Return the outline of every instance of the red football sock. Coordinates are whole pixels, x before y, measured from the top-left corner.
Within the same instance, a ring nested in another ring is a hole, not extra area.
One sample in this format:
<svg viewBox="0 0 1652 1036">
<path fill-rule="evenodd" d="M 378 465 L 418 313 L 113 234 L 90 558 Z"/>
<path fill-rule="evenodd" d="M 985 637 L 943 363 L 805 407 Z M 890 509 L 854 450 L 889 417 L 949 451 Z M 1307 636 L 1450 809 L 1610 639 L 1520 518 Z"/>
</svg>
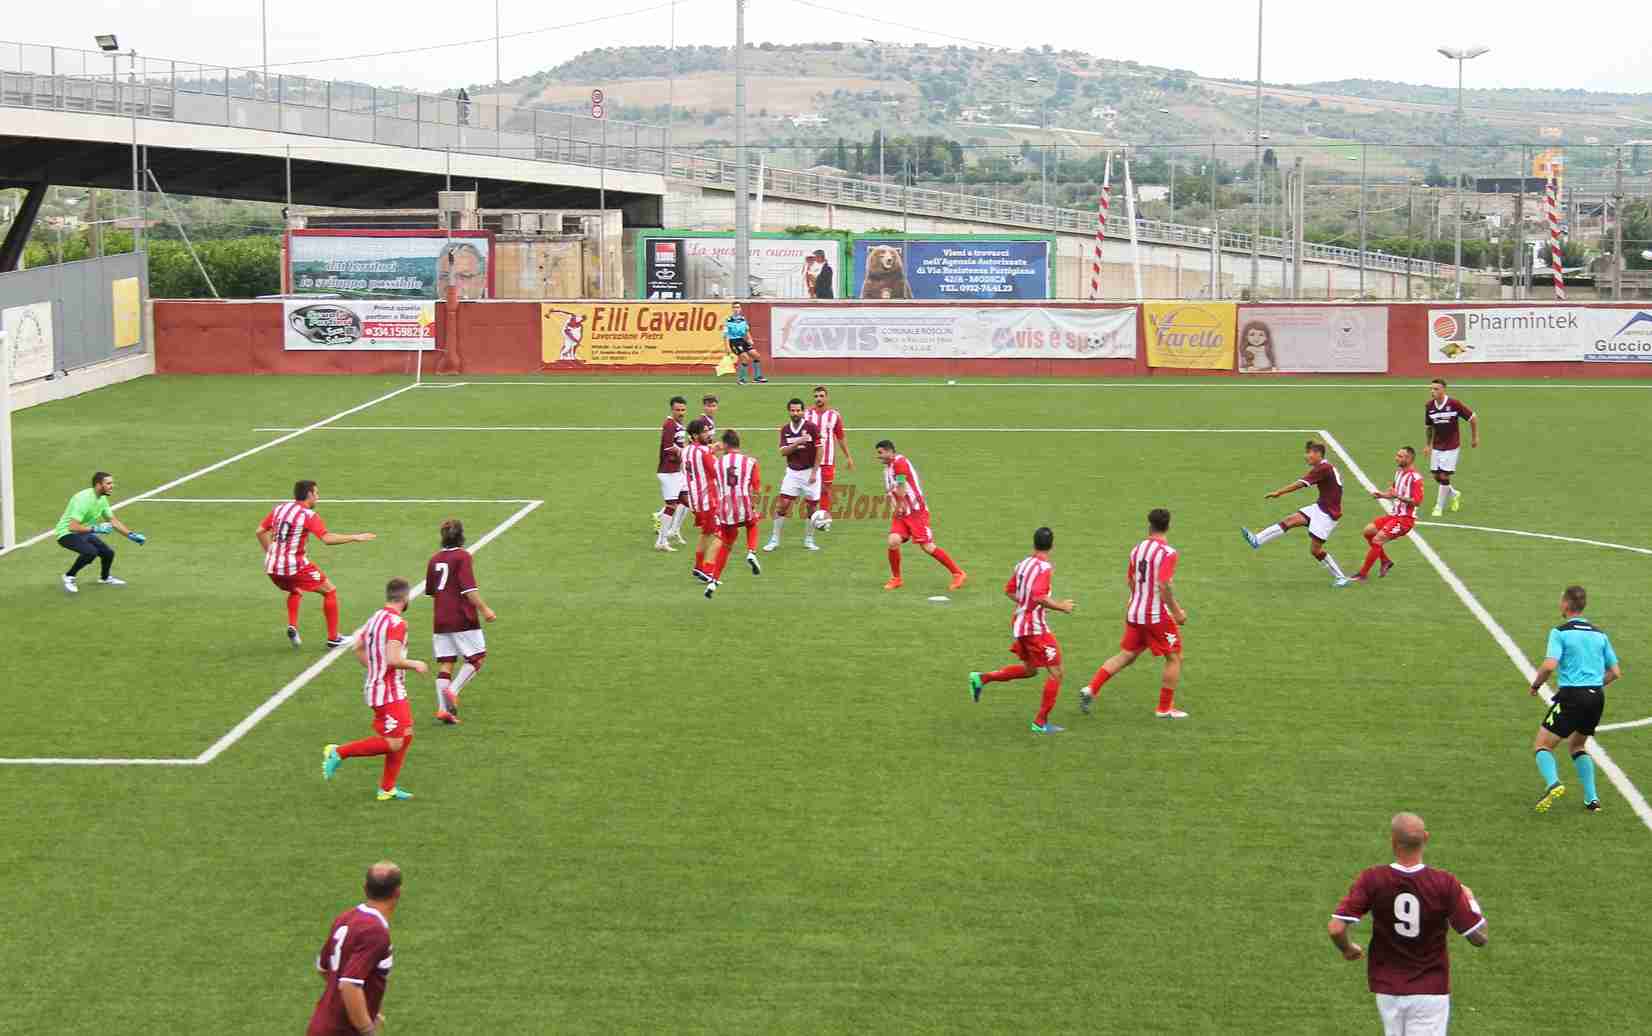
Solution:
<svg viewBox="0 0 1652 1036">
<path fill-rule="evenodd" d="M 1372 567 L 1385 556 L 1383 547 L 1373 542 L 1358 573 L 1361 578 L 1366 577 Z"/>
<path fill-rule="evenodd" d="M 1092 693 L 1099 692 L 1099 689 L 1109 681 L 1114 674 L 1110 672 L 1104 666 L 1099 668 L 1088 686 Z"/>
<path fill-rule="evenodd" d="M 894 578 L 899 579 L 901 576 L 901 551 L 897 548 L 889 548 L 888 553 L 889 565 Z"/>
<path fill-rule="evenodd" d="M 745 525 L 746 535 L 746 544 L 748 553 L 755 552 L 757 548 L 758 540 L 758 524 L 755 520 Z"/>
<path fill-rule="evenodd" d="M 1044 684 L 1041 705 L 1035 720 L 1039 725 L 1044 725 L 1058 698 L 1060 687 L 1060 680 L 1053 676 L 1048 676 Z"/>
<path fill-rule="evenodd" d="M 712 574 L 714 579 L 721 580 L 727 562 L 730 556 L 732 541 L 723 541 L 720 546 L 712 566 Z"/>
<path fill-rule="evenodd" d="M 817 505 L 820 510 L 830 511 L 831 491 L 832 483 L 823 483 L 821 490 L 821 494 Z"/>
<path fill-rule="evenodd" d="M 1035 670 L 1030 669 L 1023 664 L 1015 664 L 998 670 L 981 674 L 982 684 L 1023 679 L 1034 675 Z"/>
<path fill-rule="evenodd" d="M 696 548 L 694 567 L 698 570 L 705 571 L 704 558 L 704 553 L 703 548 Z"/>
<path fill-rule="evenodd" d="M 343 758 L 384 755 L 388 754 L 390 750 L 386 741 L 383 737 L 376 736 L 351 742 L 338 747 L 338 754 Z"/>
<path fill-rule="evenodd" d="M 407 738 L 400 749 L 386 754 L 380 788 L 384 791 L 394 790 L 401 769 L 407 753 L 411 746 L 411 738 Z"/>
<path fill-rule="evenodd" d="M 961 570 L 950 557 L 945 550 L 937 546 L 931 556 L 946 568 L 949 572 L 955 576 L 961 574 Z"/>
<path fill-rule="evenodd" d="M 288 625 L 296 627 L 298 623 L 302 594 L 296 590 L 288 593 L 286 604 L 288 620 Z"/>
<path fill-rule="evenodd" d="M 1160 691 L 1158 712 L 1169 712 L 1173 705 L 1175 692 L 1173 688 L 1167 687 L 1161 687 Z"/>
<path fill-rule="evenodd" d="M 323 609 L 328 632 L 328 638 L 335 640 L 340 638 L 339 629 L 340 619 L 339 606 L 336 591 L 328 591 L 323 598 Z"/>
</svg>

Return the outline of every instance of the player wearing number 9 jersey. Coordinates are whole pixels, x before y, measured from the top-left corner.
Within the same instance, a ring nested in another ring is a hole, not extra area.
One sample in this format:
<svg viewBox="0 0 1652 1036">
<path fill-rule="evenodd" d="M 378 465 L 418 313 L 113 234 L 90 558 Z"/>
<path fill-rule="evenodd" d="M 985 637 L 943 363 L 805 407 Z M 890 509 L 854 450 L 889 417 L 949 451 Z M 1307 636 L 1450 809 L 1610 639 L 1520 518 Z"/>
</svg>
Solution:
<svg viewBox="0 0 1652 1036">
<path fill-rule="evenodd" d="M 442 523 L 440 530 L 441 548 L 428 560 L 425 581 L 425 595 L 433 598 L 433 656 L 439 665 L 436 680 L 438 721 L 450 725 L 459 723 L 459 697 L 462 690 L 478 673 L 486 656 L 486 644 L 480 621 L 494 622 L 498 617 L 481 596 L 470 552 L 464 549 L 465 537 L 463 524 L 459 519 L 451 518 Z M 453 670 L 460 656 L 465 663 L 455 678 Z"/>
<path fill-rule="evenodd" d="M 341 646 L 339 605 L 335 587 L 322 571 L 309 560 L 306 548 L 311 534 L 327 545 L 372 541 L 374 533 L 340 534 L 329 531 L 316 511 L 318 500 L 317 483 L 311 479 L 295 482 L 292 501 L 278 505 L 261 522 L 256 533 L 257 542 L 265 552 L 266 572 L 272 583 L 287 593 L 287 637 L 294 648 L 302 644 L 297 624 L 303 592 L 322 593 L 329 647 Z"/>
<path fill-rule="evenodd" d="M 1165 659 L 1156 718 L 1185 719 L 1189 714 L 1175 707 L 1175 695 L 1181 671 L 1182 643 L 1179 624 L 1187 622 L 1187 614 L 1178 601 L 1171 585 L 1180 553 L 1165 540 L 1172 516 L 1167 509 L 1159 508 L 1148 512 L 1148 536 L 1131 551 L 1126 571 L 1126 585 L 1129 596 L 1120 651 L 1102 664 L 1088 685 L 1080 691 L 1080 711 L 1088 714 L 1102 686 L 1146 651 Z"/>
<path fill-rule="evenodd" d="M 1446 1036 L 1450 1010 L 1448 927 L 1465 936 L 1476 947 L 1488 942 L 1487 922 L 1472 891 L 1448 871 L 1426 866 L 1422 858 L 1429 836 L 1421 817 L 1403 812 L 1391 820 L 1391 841 L 1395 862 L 1363 870 L 1333 912 L 1326 930 L 1345 960 L 1356 961 L 1367 954 L 1347 936 L 1347 929 L 1369 913 L 1372 919 L 1368 969 L 1369 990 L 1374 993 L 1387 1036 Z"/>
<path fill-rule="evenodd" d="M 399 903 L 402 881 L 401 869 L 393 862 L 383 861 L 369 868 L 364 885 L 366 901 L 334 917 L 314 964 L 325 982 L 324 990 L 313 1011 L 305 1036 L 349 1036 L 378 1033 L 385 1023 L 380 1011 L 393 961 L 393 949 L 390 939 L 390 921 Z"/>
</svg>

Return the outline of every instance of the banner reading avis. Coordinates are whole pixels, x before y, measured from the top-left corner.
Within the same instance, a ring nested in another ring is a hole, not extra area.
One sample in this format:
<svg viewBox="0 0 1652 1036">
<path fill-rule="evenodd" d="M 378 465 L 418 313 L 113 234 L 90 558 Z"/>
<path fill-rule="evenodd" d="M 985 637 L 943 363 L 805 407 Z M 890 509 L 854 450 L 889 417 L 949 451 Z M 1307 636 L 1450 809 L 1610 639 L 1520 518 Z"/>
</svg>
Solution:
<svg viewBox="0 0 1652 1036">
<path fill-rule="evenodd" d="M 727 304 L 633 302 L 629 303 L 541 303 L 542 362 L 547 365 L 621 366 L 634 365 L 682 365 L 715 366 L 728 351 L 722 334 L 723 324 L 731 309 Z"/>
<path fill-rule="evenodd" d="M 1181 303 L 1149 302 L 1142 305 L 1146 360 L 1150 367 L 1209 370 L 1232 370 L 1234 366 L 1237 305 L 1232 303 Z"/>
</svg>

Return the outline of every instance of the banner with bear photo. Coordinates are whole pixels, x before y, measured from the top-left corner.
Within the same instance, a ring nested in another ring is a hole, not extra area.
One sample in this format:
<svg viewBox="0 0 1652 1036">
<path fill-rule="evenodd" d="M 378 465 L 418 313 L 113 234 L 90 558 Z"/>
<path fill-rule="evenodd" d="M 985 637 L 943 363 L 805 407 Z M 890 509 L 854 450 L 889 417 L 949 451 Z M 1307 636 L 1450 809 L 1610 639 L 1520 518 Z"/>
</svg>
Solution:
<svg viewBox="0 0 1652 1036">
<path fill-rule="evenodd" d="M 870 300 L 912 299 L 941 301 L 1040 300 L 1050 298 L 1050 268 L 1054 252 L 1053 238 L 983 235 L 939 237 L 901 235 L 892 237 L 857 237 L 853 243 L 853 260 L 849 296 Z"/>
</svg>

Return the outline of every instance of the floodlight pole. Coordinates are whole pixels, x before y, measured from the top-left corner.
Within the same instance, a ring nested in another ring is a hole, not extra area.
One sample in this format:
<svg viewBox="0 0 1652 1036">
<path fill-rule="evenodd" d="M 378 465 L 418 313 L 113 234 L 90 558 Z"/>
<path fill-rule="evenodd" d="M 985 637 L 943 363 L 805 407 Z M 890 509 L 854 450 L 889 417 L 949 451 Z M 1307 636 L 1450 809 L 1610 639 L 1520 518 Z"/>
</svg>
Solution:
<svg viewBox="0 0 1652 1036">
<path fill-rule="evenodd" d="M 736 12 L 736 31 L 734 65 L 735 75 L 735 158 L 736 162 L 735 205 L 735 250 L 733 300 L 746 299 L 750 289 L 750 216 L 749 180 L 746 157 L 746 77 L 744 65 L 745 29 L 745 0 L 735 0 Z M 883 151 L 880 140 L 880 158 Z"/>
<path fill-rule="evenodd" d="M 1255 182 L 1253 207 L 1254 211 L 1253 230 L 1251 242 L 1251 264 L 1250 275 L 1251 295 L 1253 299 L 1259 298 L 1259 252 L 1262 229 L 1262 149 L 1261 144 L 1262 122 L 1262 81 L 1264 0 L 1258 0 L 1257 67 L 1255 91 L 1254 160 L 1253 173 Z"/>
</svg>

